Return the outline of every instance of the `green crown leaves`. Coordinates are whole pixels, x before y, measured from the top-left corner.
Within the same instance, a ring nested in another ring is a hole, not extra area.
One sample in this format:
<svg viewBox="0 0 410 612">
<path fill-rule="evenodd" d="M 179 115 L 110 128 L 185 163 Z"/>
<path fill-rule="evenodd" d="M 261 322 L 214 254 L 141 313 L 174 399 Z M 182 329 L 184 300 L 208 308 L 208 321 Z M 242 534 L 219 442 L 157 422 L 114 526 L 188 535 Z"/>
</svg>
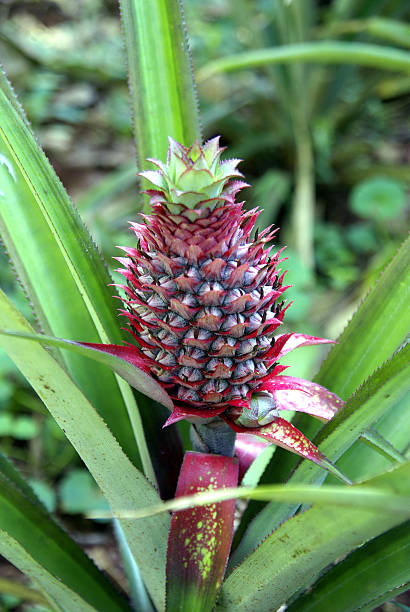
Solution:
<svg viewBox="0 0 410 612">
<path fill-rule="evenodd" d="M 156 189 L 147 192 L 154 197 L 156 201 L 160 201 L 167 206 L 171 213 L 179 213 L 179 205 L 192 209 L 204 204 L 212 208 L 222 204 L 224 190 L 231 179 L 243 176 L 236 168 L 240 160 L 236 159 L 221 161 L 220 157 L 225 148 L 219 146 L 219 137 L 215 137 L 201 146 L 198 140 L 190 147 L 186 147 L 169 137 L 169 146 L 166 164 L 156 159 L 149 159 L 158 169 L 154 171 L 144 171 L 139 174 L 149 181 Z"/>
</svg>

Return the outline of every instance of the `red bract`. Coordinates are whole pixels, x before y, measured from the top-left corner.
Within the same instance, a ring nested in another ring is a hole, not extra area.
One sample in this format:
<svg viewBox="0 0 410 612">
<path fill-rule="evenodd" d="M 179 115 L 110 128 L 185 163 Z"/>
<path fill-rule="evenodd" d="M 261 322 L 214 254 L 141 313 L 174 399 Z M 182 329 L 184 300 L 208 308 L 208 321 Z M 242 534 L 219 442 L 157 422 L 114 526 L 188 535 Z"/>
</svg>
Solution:
<svg viewBox="0 0 410 612">
<path fill-rule="evenodd" d="M 168 542 L 167 559 L 167 610 L 187 609 L 196 609 L 200 600 L 203 610 L 210 609 L 222 582 L 230 550 L 233 533 L 235 500 L 230 500 L 175 512 L 172 518 Z M 235 459 L 218 455 L 187 452 L 182 465 L 175 498 L 225 488 L 236 487 L 238 479 L 238 465 Z"/>
</svg>

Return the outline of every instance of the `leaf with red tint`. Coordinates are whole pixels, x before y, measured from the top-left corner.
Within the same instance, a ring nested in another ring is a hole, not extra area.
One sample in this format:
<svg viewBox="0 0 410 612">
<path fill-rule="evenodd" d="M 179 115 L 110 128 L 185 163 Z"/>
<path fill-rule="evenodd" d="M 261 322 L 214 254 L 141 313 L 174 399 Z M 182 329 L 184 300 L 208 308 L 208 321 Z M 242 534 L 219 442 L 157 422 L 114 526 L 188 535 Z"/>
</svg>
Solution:
<svg viewBox="0 0 410 612">
<path fill-rule="evenodd" d="M 185 408 L 184 406 L 180 405 L 174 405 L 173 411 L 165 423 L 164 427 L 168 426 L 184 419 L 188 419 L 192 417 L 209 418 L 217 416 L 226 410 L 226 406 L 219 407 L 215 408 L 208 408 L 202 409 L 190 407 Z"/>
<path fill-rule="evenodd" d="M 176 610 L 183 612 L 208 612 L 212 609 L 224 575 L 232 540 L 235 500 L 229 500 L 173 513 L 168 543 L 167 560 L 167 611 L 172 612 Z M 238 465 L 235 459 L 229 457 L 192 452 L 187 452 L 182 465 L 176 493 L 176 497 L 184 496 L 217 489 L 237 486 L 238 476 Z"/>
<path fill-rule="evenodd" d="M 262 381 L 258 387 L 258 391 L 267 391 L 272 392 L 276 390 L 298 390 L 304 393 L 309 394 L 311 393 L 306 384 L 306 380 L 295 377 L 285 376 L 276 376 L 274 371 L 273 371 L 263 378 Z"/>
<path fill-rule="evenodd" d="M 292 333 L 290 334 L 282 334 L 275 337 L 275 347 L 277 343 L 280 345 L 280 350 L 277 354 L 277 359 L 279 359 L 291 351 L 299 347 L 304 346 L 326 344 L 335 343 L 335 341 L 327 339 L 316 337 L 310 336 L 305 334 L 297 333 Z"/>
<path fill-rule="evenodd" d="M 257 428 L 249 428 L 238 425 L 224 416 L 222 418 L 238 433 L 252 433 L 263 438 L 296 454 L 315 463 L 336 476 L 345 482 L 350 482 L 336 466 L 301 432 L 289 422 L 282 418 L 278 417 L 267 425 Z"/>
<path fill-rule="evenodd" d="M 271 393 L 277 410 L 289 410 L 307 413 L 324 421 L 330 420 L 338 411 L 343 406 L 344 402 L 336 395 L 324 387 L 315 383 L 308 381 L 302 381 L 302 379 L 295 379 L 301 386 L 303 382 L 304 390 L 298 389 L 287 389 L 273 390 Z"/>
<path fill-rule="evenodd" d="M 239 462 L 239 482 L 241 482 L 244 475 L 250 466 L 257 457 L 266 447 L 269 443 L 265 440 L 261 439 L 256 436 L 249 433 L 238 433 L 235 442 L 235 454 L 238 458 Z"/>
<path fill-rule="evenodd" d="M 74 352 L 90 358 L 102 363 L 118 374 L 137 390 L 162 404 L 168 408 L 173 409 L 173 402 L 161 385 L 149 375 L 149 369 L 144 360 L 140 357 L 137 349 L 131 346 L 77 342 L 38 334 L 29 334 L 17 332 L 0 330 L 1 334 L 23 338 L 28 340 L 35 341 L 47 346 L 54 346 Z"/>
</svg>

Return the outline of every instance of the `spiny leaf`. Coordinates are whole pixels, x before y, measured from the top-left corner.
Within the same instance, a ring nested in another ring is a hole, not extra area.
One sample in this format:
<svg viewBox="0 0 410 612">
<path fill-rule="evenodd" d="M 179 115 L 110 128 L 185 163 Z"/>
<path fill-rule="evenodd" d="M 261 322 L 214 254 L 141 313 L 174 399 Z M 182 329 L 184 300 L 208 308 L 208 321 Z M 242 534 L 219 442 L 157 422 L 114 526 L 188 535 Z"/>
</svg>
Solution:
<svg viewBox="0 0 410 612">
<path fill-rule="evenodd" d="M 102 419 L 65 371 L 41 345 L 21 338 L 1 335 L 0 344 L 6 351 L 29 381 L 56 421 L 76 449 L 104 494 L 112 509 L 137 508 L 143 505 L 151 505 L 159 502 L 159 496 L 142 474 L 136 469 L 126 456 Z M 169 525 L 169 518 L 164 515 L 160 520 L 150 517 L 141 522 L 121 520 L 121 526 L 152 598 L 158 608 L 163 609 L 165 597 L 165 573 L 166 541 Z M 32 334 L 33 329 L 0 291 L 0 328 L 10 326 L 19 333 Z"/>
<path fill-rule="evenodd" d="M 83 552 L 53 520 L 42 506 L 33 497 L 33 493 L 26 495 L 26 487 L 22 491 L 1 472 L 0 477 L 0 552 L 21 570 L 40 585 L 45 594 L 62 607 L 90 612 L 95 609 L 130 610 L 127 604 Z M 23 479 L 12 467 L 6 474 L 13 472 L 13 480 Z"/>
<path fill-rule="evenodd" d="M 410 523 L 406 523 L 393 529 L 364 545 L 334 566 L 306 593 L 297 598 L 287 609 L 290 612 L 326 612 L 330 609 L 334 612 L 352 612 L 370 604 L 369 609 L 374 609 L 376 599 L 377 605 L 392 598 L 391 590 L 396 589 L 400 592 L 408 589 L 410 580 L 410 566 L 408 562 L 410 551 Z"/>
<path fill-rule="evenodd" d="M 146 158 L 152 157 L 165 159 L 169 136 L 186 145 L 191 145 L 200 135 L 200 130 L 196 94 L 181 3 L 177 0 L 150 0 L 149 2 L 137 0 L 120 0 L 121 16 L 127 56 L 131 102 L 134 119 L 135 133 L 140 169 L 146 168 Z"/>
<path fill-rule="evenodd" d="M 405 519 L 405 515 L 410 518 L 410 505 L 404 506 L 404 498 L 408 496 L 408 480 L 410 476 L 410 461 L 388 472 L 358 485 L 349 488 L 337 487 L 340 491 L 334 495 L 353 495 L 355 490 L 378 490 L 391 501 L 398 495 L 403 501 L 403 513 L 384 512 L 382 508 L 383 504 L 365 507 L 337 508 L 319 504 L 291 518 L 278 528 L 230 574 L 223 584 L 218 604 L 222 610 L 234 610 L 238 612 L 269 612 L 278 608 L 289 600 L 293 594 L 308 587 L 329 564 L 344 556 L 365 542 L 398 525 Z"/>
<path fill-rule="evenodd" d="M 5 75 L 0 66 L 0 232 L 6 248 L 35 312 L 36 318 L 44 332 L 52 335 L 98 342 L 122 342 L 122 337 L 111 292 L 107 287 L 110 279 L 105 266 L 88 232 L 28 125 L 23 112 Z M 87 362 L 80 356 L 66 352 L 61 360 L 68 368 L 71 375 L 107 422 L 130 457 L 139 465 L 138 453 L 130 422 L 138 411 L 131 391 L 126 383 L 94 362 Z M 141 429 L 137 433 L 141 449 L 144 442 Z M 100 384 L 93 384 L 97 378 Z"/>
<path fill-rule="evenodd" d="M 316 378 L 317 382 L 329 388 L 343 398 L 350 396 L 385 360 L 389 358 L 400 345 L 408 332 L 410 324 L 410 313 L 407 307 L 410 291 L 410 237 L 402 245 L 390 263 L 385 269 L 356 312 L 325 360 Z"/>
<path fill-rule="evenodd" d="M 318 374 L 315 381 L 339 395 L 344 399 L 355 393 L 359 386 L 368 378 L 397 350 L 408 332 L 410 324 L 410 312 L 408 308 L 410 285 L 410 237 L 401 246 L 361 304 L 335 345 L 331 349 Z M 279 450 L 273 458 L 264 475 L 270 481 L 285 481 L 295 469 L 296 462 L 292 456 L 284 456 Z M 313 440 L 319 429 L 316 421 L 299 412 L 292 421 L 308 438 Z M 380 401 L 374 407 L 374 413 L 380 416 L 393 405 L 389 399 L 380 395 Z M 375 421 L 371 421 L 369 425 L 363 426 L 363 431 Z M 327 455 L 334 461 L 335 456 Z M 393 396 L 397 397 L 393 386 Z"/>
</svg>

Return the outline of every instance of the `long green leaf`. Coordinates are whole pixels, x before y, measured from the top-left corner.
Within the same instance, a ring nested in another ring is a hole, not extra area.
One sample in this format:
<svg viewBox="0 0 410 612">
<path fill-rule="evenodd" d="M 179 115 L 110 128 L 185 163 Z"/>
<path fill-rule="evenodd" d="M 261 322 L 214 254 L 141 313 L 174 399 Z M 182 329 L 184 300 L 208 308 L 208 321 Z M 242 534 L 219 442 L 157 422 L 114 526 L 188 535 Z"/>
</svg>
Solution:
<svg viewBox="0 0 410 612">
<path fill-rule="evenodd" d="M 72 609 L 78 610 L 80 612 L 96 612 L 96 608 L 89 605 L 66 586 L 51 574 L 45 571 L 43 567 L 31 556 L 25 550 L 17 541 L 10 537 L 7 533 L 0 530 L 0 553 L 32 580 L 44 594 L 52 609 L 61 612 Z"/>
<path fill-rule="evenodd" d="M 361 43 L 328 41 L 326 42 L 312 42 L 296 44 L 245 52 L 215 60 L 204 66 L 198 73 L 198 80 L 202 81 L 215 74 L 242 69 L 256 68 L 267 65 L 308 62 L 334 64 L 352 64 L 386 70 L 410 72 L 410 53 L 391 47 Z"/>
<path fill-rule="evenodd" d="M 122 339 L 111 291 L 107 288 L 110 278 L 97 250 L 62 186 L 28 126 L 4 73 L 0 69 L 0 233 L 17 272 L 33 305 L 36 316 L 45 332 L 75 340 L 121 343 Z M 102 415 L 129 456 L 138 463 L 138 455 L 125 404 L 136 426 L 136 433 L 142 447 L 144 442 L 138 423 L 137 407 L 127 384 L 97 364 L 85 361 L 83 357 L 65 353 L 64 359 L 72 376 Z"/>
<path fill-rule="evenodd" d="M 109 609 L 117 611 L 130 609 L 126 602 L 73 541 L 51 518 L 41 506 L 30 499 L 0 472 L 0 552 L 22 571 L 36 582 L 44 593 L 62 609 L 85 611 Z"/>
<path fill-rule="evenodd" d="M 269 612 L 280 607 L 296 592 L 312 583 L 320 572 L 332 562 L 348 553 L 365 542 L 396 526 L 403 521 L 399 515 L 370 509 L 325 507 L 317 505 L 285 522 L 268 537 L 249 557 L 230 574 L 223 585 L 219 602 L 219 609 L 240 612 L 250 611 Z M 390 496 L 408 494 L 408 479 L 410 475 L 410 462 L 364 483 L 359 487 L 381 488 Z"/>
<path fill-rule="evenodd" d="M 330 460 L 335 461 L 359 438 L 360 434 L 379 420 L 382 415 L 407 392 L 410 373 L 410 346 L 408 345 L 374 373 L 369 379 L 347 402 L 339 414 L 325 426 L 317 440 L 320 449 Z M 264 539 L 268 533 L 296 511 L 298 505 L 292 504 L 276 504 L 270 503 L 255 518 L 242 539 L 231 560 L 231 567 L 245 558 Z M 288 480 L 290 484 L 304 483 L 320 483 L 323 479 L 320 469 L 309 462 L 303 461 Z M 347 472 L 348 477 L 352 475 Z"/>
<path fill-rule="evenodd" d="M 67 374 L 47 351 L 38 344 L 24 339 L 1 336 L 0 343 L 32 385 L 58 424 L 76 449 L 98 484 L 114 512 L 118 512 L 159 503 L 159 495 L 127 458 L 103 421 L 82 393 L 75 385 Z M 143 578 L 158 609 L 163 610 L 165 594 L 165 568 L 166 542 L 169 525 L 169 516 L 152 517 L 140 522 L 125 520 L 120 522 L 131 551 L 141 571 Z M 32 328 L 4 295 L 0 293 L 0 327 L 10 326 L 17 331 L 33 334 Z"/>
<path fill-rule="evenodd" d="M 302 595 L 292 604 L 287 608 L 288 612 L 339 612 L 354 612 L 365 605 L 369 605 L 369 609 L 374 609 L 374 601 L 377 597 L 377 605 L 392 598 L 391 590 L 399 588 L 405 590 L 409 587 L 410 577 L 410 522 L 393 529 L 373 540 L 350 555 L 343 561 L 335 566 L 322 577 L 309 592 Z"/>
<path fill-rule="evenodd" d="M 350 396 L 360 384 L 395 351 L 405 338 L 410 326 L 410 313 L 408 306 L 410 291 L 410 237 L 402 245 L 390 263 L 385 269 L 374 286 L 361 304 L 335 345 L 333 345 L 316 378 L 317 382 L 330 389 L 343 398 Z"/>
<path fill-rule="evenodd" d="M 182 496 L 170 501 L 129 513 L 124 513 L 118 517 L 139 519 L 163 513 L 169 511 L 182 511 L 192 507 L 203 506 L 236 498 L 283 501 L 298 501 L 315 504 L 331 505 L 364 508 L 368 510 L 398 514 L 403 518 L 410 516 L 410 495 L 396 495 L 382 489 L 361 486 L 345 487 L 325 485 L 320 487 L 312 485 L 270 485 L 254 487 L 240 487 L 230 488 L 191 495 Z M 91 518 L 105 518 L 111 516 L 107 513 L 96 512 L 89 513 Z"/>
<path fill-rule="evenodd" d="M 120 0 L 122 23 L 127 57 L 136 142 L 140 169 L 146 168 L 146 157 L 166 158 L 169 136 L 188 146 L 200 137 L 198 109 L 182 9 L 182 3 L 178 0 Z"/>
</svg>

